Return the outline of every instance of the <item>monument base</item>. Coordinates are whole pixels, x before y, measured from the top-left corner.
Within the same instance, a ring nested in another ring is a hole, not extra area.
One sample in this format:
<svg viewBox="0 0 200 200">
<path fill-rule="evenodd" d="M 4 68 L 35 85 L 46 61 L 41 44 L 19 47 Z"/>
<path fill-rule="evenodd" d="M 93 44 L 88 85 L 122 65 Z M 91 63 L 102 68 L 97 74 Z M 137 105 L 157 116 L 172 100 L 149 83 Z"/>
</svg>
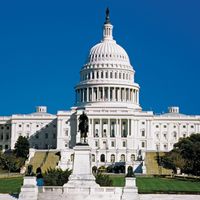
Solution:
<svg viewBox="0 0 200 200">
<path fill-rule="evenodd" d="M 138 189 L 136 186 L 136 178 L 132 177 L 126 177 L 125 180 L 125 187 L 123 189 L 122 200 L 130 200 L 128 199 L 135 200 L 139 200 Z"/>
<path fill-rule="evenodd" d="M 19 195 L 19 200 L 37 200 L 38 198 L 38 189 L 36 179 L 36 177 L 32 176 L 25 176 L 23 181 L 23 185 L 21 189 L 21 191 Z"/>
<path fill-rule="evenodd" d="M 69 190 L 66 188 L 70 188 L 74 187 L 76 190 L 78 187 L 85 188 L 96 188 L 101 187 L 95 182 L 95 178 L 93 174 L 92 175 L 91 158 L 91 148 L 86 144 L 77 144 L 74 148 L 74 154 L 73 171 L 69 178 L 69 179 L 68 183 L 64 184 L 64 192 L 66 192 Z"/>
</svg>

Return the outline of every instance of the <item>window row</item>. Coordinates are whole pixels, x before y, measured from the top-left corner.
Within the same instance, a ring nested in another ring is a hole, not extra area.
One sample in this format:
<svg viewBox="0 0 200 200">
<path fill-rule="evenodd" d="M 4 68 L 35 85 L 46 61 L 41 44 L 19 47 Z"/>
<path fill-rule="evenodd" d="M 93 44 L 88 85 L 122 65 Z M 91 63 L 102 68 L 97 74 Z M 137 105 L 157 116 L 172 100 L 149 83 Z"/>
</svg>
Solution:
<svg viewBox="0 0 200 200">
<path fill-rule="evenodd" d="M 6 135 L 2 134 L 0 136 L 0 140 L 9 140 L 10 138 L 9 134 L 7 133 Z"/>
<path fill-rule="evenodd" d="M 101 154 L 100 157 L 100 162 L 112 162 L 110 163 L 119 162 L 126 162 L 127 156 L 126 158 L 125 154 L 121 154 L 119 159 L 117 162 L 116 157 L 116 156 L 115 154 L 111 154 L 109 158 L 107 158 L 108 159 L 110 160 L 106 160 L 106 154 L 105 156 L 105 154 Z M 134 162 L 136 159 L 135 154 L 131 154 L 130 158 L 131 162 Z M 95 154 L 92 154 L 92 162 L 96 162 L 97 161 L 96 158 Z"/>
<path fill-rule="evenodd" d="M 156 128 L 160 128 L 162 126 L 160 125 L 155 125 Z M 187 126 L 186 125 L 182 125 L 182 128 L 186 128 Z M 167 125 L 163 125 L 163 128 L 167 128 Z M 177 125 L 173 125 L 173 128 L 177 128 Z M 194 125 L 190 125 L 190 128 L 194 128 Z"/>
<path fill-rule="evenodd" d="M 123 60 L 127 60 L 127 57 L 123 55 L 117 54 L 107 54 L 101 53 L 103 54 L 90 54 L 89 56 L 89 60 L 92 61 L 96 61 L 100 60 L 105 59 L 115 58 Z"/>
<path fill-rule="evenodd" d="M 108 143 L 105 141 L 103 141 L 103 147 L 104 149 L 108 149 Z M 111 147 L 115 147 L 116 145 L 115 141 L 111 141 L 110 144 Z M 126 141 L 122 141 L 122 147 L 126 147 L 127 146 L 127 142 Z M 99 141 L 95 141 L 95 147 L 99 147 Z"/>
<path fill-rule="evenodd" d="M 155 134 L 158 140 L 160 137 L 164 137 L 162 138 L 167 139 L 169 136 L 170 138 L 170 134 L 169 134 L 166 132 L 162 133 L 162 134 L 159 132 L 155 132 Z M 178 137 L 178 133 L 177 132 L 173 132 L 171 133 L 171 138 L 177 139 Z M 184 132 L 180 134 L 180 137 L 186 137 L 187 135 L 188 134 Z"/>
<path fill-rule="evenodd" d="M 117 79 L 132 80 L 132 78 L 131 74 L 127 73 L 120 72 L 106 71 L 95 71 L 91 72 L 85 73 L 81 75 L 81 81 L 97 79 Z"/>
<path fill-rule="evenodd" d="M 11 128 L 8 126 L 0 126 L 1 128 L 0 129 L 2 130 L 6 129 L 9 130 Z"/>
<path fill-rule="evenodd" d="M 36 126 L 37 128 L 41 126 L 42 128 L 43 126 L 44 128 L 43 123 L 39 124 L 35 124 L 35 128 Z M 47 128 L 51 126 L 48 124 L 44 126 Z M 18 124 L 18 127 L 22 127 L 22 124 Z M 30 127 L 30 124 L 26 124 L 26 127 Z M 55 128 L 56 128 L 56 125 L 55 124 L 51 125 Z"/>
<path fill-rule="evenodd" d="M 4 149 L 7 150 L 9 149 L 9 145 L 7 144 L 5 145 L 0 145 L 0 151 Z"/>
</svg>

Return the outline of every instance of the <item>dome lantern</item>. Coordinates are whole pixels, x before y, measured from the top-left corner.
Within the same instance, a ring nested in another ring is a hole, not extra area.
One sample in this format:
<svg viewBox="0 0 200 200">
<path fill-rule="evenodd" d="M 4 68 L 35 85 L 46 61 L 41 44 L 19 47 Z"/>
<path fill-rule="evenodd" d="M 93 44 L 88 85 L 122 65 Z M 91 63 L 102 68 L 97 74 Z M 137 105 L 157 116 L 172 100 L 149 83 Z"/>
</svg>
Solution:
<svg viewBox="0 0 200 200">
<path fill-rule="evenodd" d="M 109 14 L 110 12 L 108 8 L 106 10 L 106 19 L 104 24 L 103 33 L 103 41 L 106 40 L 113 40 L 112 31 L 113 27 L 111 23 L 110 22 L 110 18 Z"/>
</svg>

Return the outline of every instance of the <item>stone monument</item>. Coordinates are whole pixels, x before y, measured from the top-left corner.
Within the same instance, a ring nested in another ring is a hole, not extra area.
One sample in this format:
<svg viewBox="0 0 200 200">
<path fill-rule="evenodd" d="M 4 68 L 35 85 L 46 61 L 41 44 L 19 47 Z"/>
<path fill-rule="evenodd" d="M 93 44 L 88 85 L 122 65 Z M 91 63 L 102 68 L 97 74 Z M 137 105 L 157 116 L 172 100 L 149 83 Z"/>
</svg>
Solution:
<svg viewBox="0 0 200 200">
<path fill-rule="evenodd" d="M 29 165 L 28 168 L 28 170 L 24 178 L 23 182 L 23 186 L 21 187 L 21 191 L 19 195 L 19 200 L 37 200 L 38 198 L 38 189 L 36 179 L 32 170 L 32 165 Z"/>
<path fill-rule="evenodd" d="M 136 180 L 135 176 L 133 172 L 133 167 L 131 166 L 129 166 L 127 171 L 128 171 L 126 176 L 125 179 L 125 187 L 123 189 L 122 200 L 127 200 L 131 199 L 132 200 L 139 200 L 138 189 L 136 186 Z"/>
<path fill-rule="evenodd" d="M 64 188 L 64 193 L 68 193 L 73 191 L 76 195 L 81 188 L 86 188 L 85 192 L 87 193 L 87 189 L 94 188 L 99 188 L 100 186 L 95 182 L 95 178 L 93 174 L 92 175 L 91 156 L 91 149 L 87 143 L 88 123 L 88 118 L 87 116 L 84 112 L 80 115 L 79 120 L 79 124 L 80 138 L 80 142 L 75 145 L 74 150 L 74 154 L 73 171 L 69 178 L 69 181 L 63 186 Z"/>
</svg>

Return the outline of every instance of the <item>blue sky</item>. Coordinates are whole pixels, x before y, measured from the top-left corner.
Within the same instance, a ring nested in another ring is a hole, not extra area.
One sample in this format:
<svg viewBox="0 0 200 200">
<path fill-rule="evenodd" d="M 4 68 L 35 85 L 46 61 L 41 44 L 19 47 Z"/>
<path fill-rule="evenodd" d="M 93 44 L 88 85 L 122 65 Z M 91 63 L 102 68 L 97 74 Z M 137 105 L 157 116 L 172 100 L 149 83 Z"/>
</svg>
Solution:
<svg viewBox="0 0 200 200">
<path fill-rule="evenodd" d="M 16 1 L 12 0 L 8 1 L 0 1 L 0 84 L 1 88 L 0 99 L 0 115 L 10 115 L 14 113 L 33 113 L 36 105 L 47 105 L 49 112 L 55 113 L 59 110 L 69 109 L 74 103 L 74 86 L 79 82 L 79 72 L 86 59 L 89 49 L 102 39 L 102 27 L 104 20 L 106 7 L 109 6 L 112 24 L 114 25 L 114 38 L 128 53 L 136 73 L 136 81 L 141 85 L 140 98 L 140 103 L 144 110 L 153 110 L 156 114 L 166 111 L 168 106 L 173 105 L 180 106 L 181 112 L 189 114 L 200 114 L 200 82 L 199 78 L 200 70 L 200 27 L 199 23 L 200 15 L 200 0 L 194 0 L 150 0 L 130 0 L 116 1 L 112 0 L 56 1 Z"/>
</svg>

